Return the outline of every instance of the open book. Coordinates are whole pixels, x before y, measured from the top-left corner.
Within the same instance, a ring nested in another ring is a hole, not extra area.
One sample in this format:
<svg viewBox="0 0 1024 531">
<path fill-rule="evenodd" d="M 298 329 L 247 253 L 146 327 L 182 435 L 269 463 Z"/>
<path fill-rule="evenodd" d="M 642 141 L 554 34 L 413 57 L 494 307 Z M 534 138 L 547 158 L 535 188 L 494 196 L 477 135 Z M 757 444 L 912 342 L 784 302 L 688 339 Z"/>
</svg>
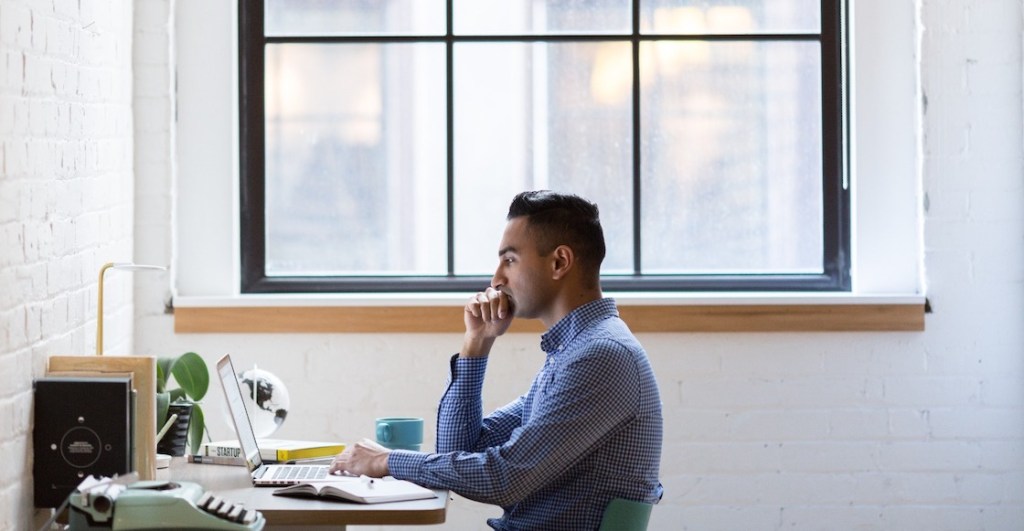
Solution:
<svg viewBox="0 0 1024 531">
<path fill-rule="evenodd" d="M 431 490 L 408 481 L 391 478 L 377 479 L 363 477 L 337 478 L 319 481 L 309 481 L 281 488 L 274 491 L 274 495 L 323 498 L 350 501 L 360 503 L 376 503 L 423 499 L 435 498 L 436 494 Z"/>
</svg>

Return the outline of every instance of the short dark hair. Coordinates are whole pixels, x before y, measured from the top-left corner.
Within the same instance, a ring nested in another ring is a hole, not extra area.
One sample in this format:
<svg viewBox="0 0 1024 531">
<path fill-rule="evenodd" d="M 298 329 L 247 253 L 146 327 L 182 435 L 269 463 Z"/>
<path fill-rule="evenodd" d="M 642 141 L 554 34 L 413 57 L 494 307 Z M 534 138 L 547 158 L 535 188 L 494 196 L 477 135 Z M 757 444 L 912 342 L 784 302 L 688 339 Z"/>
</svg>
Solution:
<svg viewBox="0 0 1024 531">
<path fill-rule="evenodd" d="M 547 255 L 560 245 L 566 245 L 573 250 L 581 264 L 597 276 L 606 253 L 606 248 L 597 205 L 576 195 L 559 193 L 547 190 L 521 192 L 512 200 L 507 216 L 507 220 L 527 216 L 529 229 L 535 237 L 538 252 L 542 255 Z"/>
</svg>

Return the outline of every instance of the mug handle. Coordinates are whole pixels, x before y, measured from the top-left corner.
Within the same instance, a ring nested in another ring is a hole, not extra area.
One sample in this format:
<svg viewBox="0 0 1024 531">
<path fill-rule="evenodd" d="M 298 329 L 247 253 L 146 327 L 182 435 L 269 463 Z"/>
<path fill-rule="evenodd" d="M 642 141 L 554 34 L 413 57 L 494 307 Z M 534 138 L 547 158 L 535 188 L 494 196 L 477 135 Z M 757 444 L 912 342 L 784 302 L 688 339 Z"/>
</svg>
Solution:
<svg viewBox="0 0 1024 531">
<path fill-rule="evenodd" d="M 392 431 L 390 425 L 386 423 L 379 423 L 376 428 L 376 436 L 378 441 L 381 442 L 386 443 L 391 441 Z"/>
</svg>

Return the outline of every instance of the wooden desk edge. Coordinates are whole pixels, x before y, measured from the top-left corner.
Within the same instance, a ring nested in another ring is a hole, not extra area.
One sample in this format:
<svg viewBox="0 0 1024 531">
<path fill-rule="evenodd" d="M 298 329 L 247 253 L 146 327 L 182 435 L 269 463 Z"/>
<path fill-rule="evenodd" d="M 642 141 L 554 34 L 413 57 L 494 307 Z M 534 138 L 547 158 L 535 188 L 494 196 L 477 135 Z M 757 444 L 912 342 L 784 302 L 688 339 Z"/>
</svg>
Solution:
<svg viewBox="0 0 1024 531">
<path fill-rule="evenodd" d="M 160 470 L 158 476 L 162 479 L 194 482 L 232 502 L 241 503 L 262 513 L 269 525 L 422 525 L 445 523 L 450 499 L 449 491 L 442 489 L 432 489 L 438 498 L 374 504 L 362 504 L 337 501 L 273 496 L 273 487 L 251 487 L 248 471 L 243 467 L 223 465 L 193 464 L 185 462 L 183 457 L 174 457 L 169 469 Z M 263 507 L 250 503 L 254 497 L 272 501 L 280 506 Z M 308 505 L 305 509 L 297 506 Z"/>
<path fill-rule="evenodd" d="M 264 516 L 269 524 L 282 525 L 429 525 L 445 523 L 449 502 L 451 498 L 449 491 L 441 489 L 431 489 L 443 502 L 441 506 L 420 508 L 414 506 L 429 503 L 436 503 L 436 499 L 432 500 L 417 500 L 371 504 L 359 504 L 336 501 L 327 501 L 323 503 L 342 504 L 349 507 L 342 511 L 311 510 L 304 512 L 296 519 L 296 509 L 258 509 Z M 341 511 L 345 516 L 343 524 L 339 523 L 336 517 Z M 303 498 L 290 498 L 298 500 Z"/>
</svg>

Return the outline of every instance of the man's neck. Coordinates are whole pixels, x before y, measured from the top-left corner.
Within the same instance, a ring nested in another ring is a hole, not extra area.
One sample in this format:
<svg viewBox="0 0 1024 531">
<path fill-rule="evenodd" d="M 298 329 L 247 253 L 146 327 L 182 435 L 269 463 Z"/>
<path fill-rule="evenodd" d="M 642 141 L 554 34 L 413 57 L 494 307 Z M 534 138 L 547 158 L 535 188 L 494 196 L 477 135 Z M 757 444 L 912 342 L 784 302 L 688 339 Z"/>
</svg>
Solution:
<svg viewBox="0 0 1024 531">
<path fill-rule="evenodd" d="M 569 313 L 580 307 L 593 301 L 600 300 L 603 296 L 601 288 L 590 290 L 578 290 L 557 299 L 552 306 L 552 311 L 545 316 L 541 316 L 540 319 L 546 329 L 550 329 Z"/>
</svg>

